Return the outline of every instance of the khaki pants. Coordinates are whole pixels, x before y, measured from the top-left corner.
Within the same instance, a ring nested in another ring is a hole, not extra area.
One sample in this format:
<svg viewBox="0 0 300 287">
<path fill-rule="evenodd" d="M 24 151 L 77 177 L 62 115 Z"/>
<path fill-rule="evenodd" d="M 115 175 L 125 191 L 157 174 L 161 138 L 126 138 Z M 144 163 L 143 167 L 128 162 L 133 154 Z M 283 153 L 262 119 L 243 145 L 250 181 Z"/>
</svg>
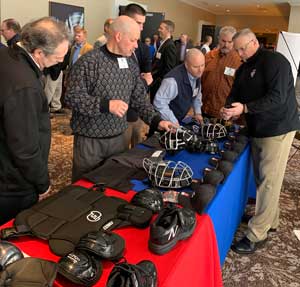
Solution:
<svg viewBox="0 0 300 287">
<path fill-rule="evenodd" d="M 257 188 L 255 214 L 248 223 L 248 229 L 246 233 L 248 239 L 254 242 L 260 241 L 267 238 L 267 233 L 270 228 L 277 228 L 279 224 L 279 198 L 287 162 L 290 149 L 295 133 L 296 132 L 290 132 L 286 134 L 278 136 L 263 138 L 252 138 L 251 143 L 251 150 L 253 162 L 255 179 Z"/>
<path fill-rule="evenodd" d="M 52 80 L 50 75 L 47 75 L 46 79 L 45 88 L 44 88 L 48 103 L 54 111 L 60 110 L 62 107 L 61 101 L 62 89 L 62 84 L 63 74 L 61 71 L 60 74 L 58 78 L 54 81 Z"/>
</svg>

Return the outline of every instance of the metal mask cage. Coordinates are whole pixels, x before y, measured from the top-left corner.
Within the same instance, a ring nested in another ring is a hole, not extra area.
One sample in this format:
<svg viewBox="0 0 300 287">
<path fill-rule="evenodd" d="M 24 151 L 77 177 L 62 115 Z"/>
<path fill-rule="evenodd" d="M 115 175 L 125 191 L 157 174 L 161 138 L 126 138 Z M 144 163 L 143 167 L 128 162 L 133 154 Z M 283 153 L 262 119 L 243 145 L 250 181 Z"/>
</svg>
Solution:
<svg viewBox="0 0 300 287">
<path fill-rule="evenodd" d="M 193 171 L 186 163 L 179 161 L 178 162 L 172 161 L 168 161 L 152 162 L 150 159 L 146 158 L 143 161 L 143 168 L 147 171 L 149 179 L 153 185 L 158 187 L 165 188 L 179 188 L 189 186 L 192 182 Z"/>
<path fill-rule="evenodd" d="M 181 126 L 177 128 L 172 128 L 171 130 L 164 133 L 159 139 L 160 142 L 163 147 L 168 151 L 177 151 L 181 150 L 185 148 L 187 143 L 192 139 L 193 135 L 193 133 L 189 130 Z"/>
</svg>

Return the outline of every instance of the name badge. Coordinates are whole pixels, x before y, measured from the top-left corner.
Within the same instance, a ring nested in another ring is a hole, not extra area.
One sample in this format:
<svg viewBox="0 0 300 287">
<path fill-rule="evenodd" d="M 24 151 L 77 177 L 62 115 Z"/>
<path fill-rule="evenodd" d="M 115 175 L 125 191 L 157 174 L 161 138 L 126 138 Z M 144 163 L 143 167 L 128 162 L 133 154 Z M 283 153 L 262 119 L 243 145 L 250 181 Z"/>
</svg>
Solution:
<svg viewBox="0 0 300 287">
<path fill-rule="evenodd" d="M 127 69 L 128 67 L 127 59 L 123 57 L 121 58 L 117 58 L 119 67 L 121 69 Z"/>
<path fill-rule="evenodd" d="M 199 88 L 195 88 L 193 92 L 193 96 L 191 97 L 197 97 L 197 96 L 199 92 Z"/>
<path fill-rule="evenodd" d="M 226 67 L 225 68 L 224 74 L 230 76 L 234 77 L 233 76 L 235 75 L 235 71 L 236 71 L 234 68 Z"/>
<path fill-rule="evenodd" d="M 159 52 L 156 53 L 156 58 L 159 59 L 161 59 L 161 53 Z"/>
</svg>

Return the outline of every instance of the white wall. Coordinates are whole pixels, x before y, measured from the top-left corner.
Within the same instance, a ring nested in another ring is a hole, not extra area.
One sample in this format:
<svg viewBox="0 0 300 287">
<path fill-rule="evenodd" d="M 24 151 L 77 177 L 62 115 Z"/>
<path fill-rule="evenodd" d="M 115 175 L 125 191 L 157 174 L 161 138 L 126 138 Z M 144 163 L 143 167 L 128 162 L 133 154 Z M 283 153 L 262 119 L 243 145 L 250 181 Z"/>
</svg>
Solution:
<svg viewBox="0 0 300 287">
<path fill-rule="evenodd" d="M 55 0 L 55 2 L 73 5 L 80 6 L 85 8 L 85 26 L 88 32 L 88 41 L 93 44 L 95 40 L 103 31 L 103 24 L 105 20 L 113 15 L 114 0 Z M 19 21 L 22 26 L 29 21 L 35 19 L 50 15 L 49 14 L 49 0 L 0 0 L 0 15 L 1 21 L 8 18 L 14 18 Z"/>
</svg>

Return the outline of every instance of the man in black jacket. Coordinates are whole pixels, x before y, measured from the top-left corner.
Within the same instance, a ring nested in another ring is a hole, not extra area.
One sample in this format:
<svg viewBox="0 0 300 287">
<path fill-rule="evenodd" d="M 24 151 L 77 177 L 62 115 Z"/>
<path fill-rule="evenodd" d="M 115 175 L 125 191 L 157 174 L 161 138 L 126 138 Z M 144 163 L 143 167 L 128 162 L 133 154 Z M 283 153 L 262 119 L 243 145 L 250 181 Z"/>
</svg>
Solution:
<svg viewBox="0 0 300 287">
<path fill-rule="evenodd" d="M 151 73 L 152 65 L 152 61 L 149 50 L 148 46 L 139 39 L 137 43 L 139 45 L 135 50 L 131 56 L 139 67 L 141 79 L 142 79 L 146 89 L 148 92 L 148 87 L 153 81 Z M 127 115 L 128 127 L 125 133 L 125 137 L 126 145 L 132 148 L 143 140 L 143 130 L 144 124 L 142 120 L 138 117 L 138 112 L 131 108 L 128 108 Z M 124 14 L 125 15 L 135 20 L 139 27 L 141 32 L 142 32 L 146 18 L 146 12 L 144 8 L 137 4 L 131 3 L 125 7 Z"/>
<path fill-rule="evenodd" d="M 165 20 L 160 23 L 160 25 L 158 29 L 161 40 L 160 45 L 156 52 L 155 57 L 153 61 L 152 70 L 153 82 L 150 88 L 150 95 L 151 101 L 152 103 L 156 93 L 160 86 L 162 80 L 166 74 L 176 66 L 177 61 L 176 52 L 176 48 L 172 38 L 172 34 L 175 28 L 175 24 L 169 20 Z"/>
<path fill-rule="evenodd" d="M 9 49 L 0 49 L 0 87 L 1 91 L 0 98 L 0 224 L 2 224 L 15 216 L 18 212 L 29 207 L 38 201 L 39 197 L 43 197 L 49 188 L 48 160 L 51 132 L 48 105 L 41 79 L 43 69 L 62 61 L 68 49 L 68 32 L 64 24 L 47 17 L 26 24 L 22 30 L 20 42 Z"/>
<path fill-rule="evenodd" d="M 279 53 L 261 49 L 253 32 L 249 29 L 244 29 L 237 33 L 233 38 L 235 48 L 244 62 L 237 71 L 233 86 L 225 107 L 221 109 L 221 114 L 224 119 L 237 118 L 244 112 L 251 141 L 251 148 L 257 192 L 255 214 L 249 221 L 245 237 L 231 246 L 234 251 L 241 254 L 251 254 L 258 248 L 263 246 L 267 239 L 267 232 L 276 230 L 279 225 L 279 198 L 285 170 L 290 149 L 296 130 L 300 129 L 293 77 L 290 64 L 286 58 Z"/>
</svg>

